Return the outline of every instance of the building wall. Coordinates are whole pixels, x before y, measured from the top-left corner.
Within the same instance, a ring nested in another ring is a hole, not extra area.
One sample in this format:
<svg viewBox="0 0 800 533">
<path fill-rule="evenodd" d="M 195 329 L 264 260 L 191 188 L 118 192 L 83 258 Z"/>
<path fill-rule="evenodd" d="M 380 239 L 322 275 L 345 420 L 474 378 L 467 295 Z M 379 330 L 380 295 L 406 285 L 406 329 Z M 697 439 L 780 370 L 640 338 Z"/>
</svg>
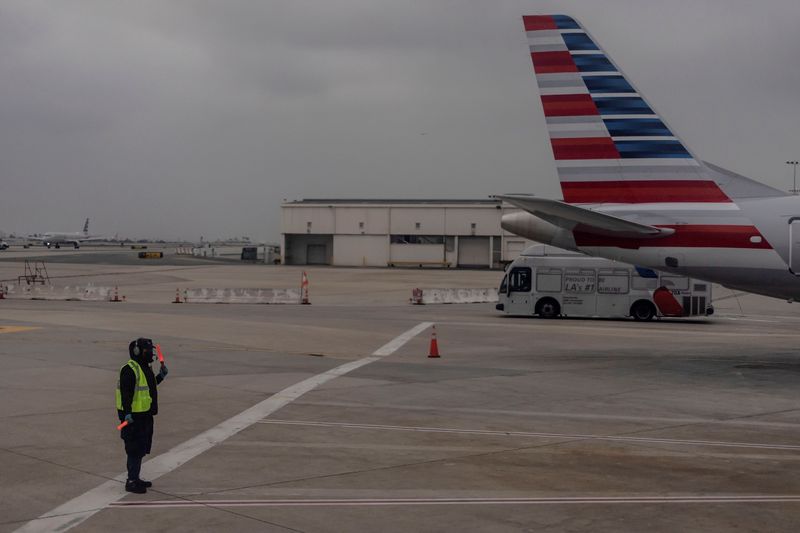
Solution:
<svg viewBox="0 0 800 533">
<path fill-rule="evenodd" d="M 286 209 L 282 209 L 282 233 L 287 234 L 299 234 L 303 233 L 316 234 L 332 234 L 336 233 L 335 215 L 336 208 L 324 206 L 298 206 Z"/>
<path fill-rule="evenodd" d="M 445 216 L 446 216 L 445 235 L 473 236 L 488 236 L 500 234 L 500 226 L 502 214 L 502 210 L 492 206 L 481 208 L 446 208 Z M 474 229 L 471 224 L 475 224 Z"/>
<path fill-rule="evenodd" d="M 345 234 L 354 235 L 387 235 L 389 232 L 389 209 L 385 207 L 347 207 L 345 208 L 335 208 L 335 223 L 336 233 L 341 235 Z"/>
<path fill-rule="evenodd" d="M 390 244 L 390 251 L 391 257 L 389 263 L 398 265 L 403 263 L 410 264 L 417 262 L 431 264 L 442 264 L 445 260 L 445 254 L 444 245 L 426 244 Z M 455 267 L 455 264 L 450 265 Z"/>
<path fill-rule="evenodd" d="M 448 262 L 452 267 L 467 261 L 470 266 L 500 267 L 502 262 L 510 262 L 532 242 L 504 231 L 500 228 L 502 214 L 517 211 L 509 207 L 498 208 L 493 204 L 458 205 L 448 204 L 327 204 L 323 202 L 310 204 L 284 204 L 282 211 L 282 230 L 285 242 L 283 253 L 286 264 L 305 264 L 308 245 L 317 237 L 321 239 L 317 244 L 329 245 L 328 255 L 330 264 L 348 266 L 385 266 L 392 261 L 405 262 L 419 261 L 430 264 Z M 390 244 L 392 236 L 430 236 L 445 237 L 445 244 Z M 480 254 L 480 263 L 476 265 L 478 238 L 486 241 L 486 259 Z M 475 249 L 459 251 L 459 240 Z"/>
<path fill-rule="evenodd" d="M 445 235 L 445 223 L 444 209 L 440 207 L 403 207 L 391 206 L 391 220 L 390 233 L 394 235 Z"/>
<path fill-rule="evenodd" d="M 333 264 L 340 266 L 377 266 L 386 267 L 389 260 L 389 243 L 387 235 L 335 235 L 333 239 Z"/>
</svg>

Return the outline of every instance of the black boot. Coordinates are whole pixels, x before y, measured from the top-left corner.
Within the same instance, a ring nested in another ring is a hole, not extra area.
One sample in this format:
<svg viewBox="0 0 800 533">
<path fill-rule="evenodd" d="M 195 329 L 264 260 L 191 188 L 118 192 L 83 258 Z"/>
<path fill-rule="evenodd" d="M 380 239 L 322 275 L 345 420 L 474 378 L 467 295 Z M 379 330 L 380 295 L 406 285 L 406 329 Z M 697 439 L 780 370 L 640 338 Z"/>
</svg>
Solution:
<svg viewBox="0 0 800 533">
<path fill-rule="evenodd" d="M 140 479 L 136 480 L 145 487 L 148 488 L 152 487 L 152 482 L 150 481 L 144 480 L 140 478 Z"/>
<path fill-rule="evenodd" d="M 137 480 L 126 480 L 125 491 L 140 494 L 146 494 L 147 490 L 146 486 L 141 481 Z"/>
</svg>

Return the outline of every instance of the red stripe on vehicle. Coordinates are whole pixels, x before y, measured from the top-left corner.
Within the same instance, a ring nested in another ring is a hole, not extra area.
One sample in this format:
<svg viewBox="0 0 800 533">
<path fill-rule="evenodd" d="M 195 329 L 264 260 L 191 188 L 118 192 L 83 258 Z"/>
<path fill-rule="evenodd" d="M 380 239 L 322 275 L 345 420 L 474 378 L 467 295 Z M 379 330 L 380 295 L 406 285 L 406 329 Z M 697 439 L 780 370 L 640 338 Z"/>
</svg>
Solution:
<svg viewBox="0 0 800 533">
<path fill-rule="evenodd" d="M 613 141 L 610 137 L 599 137 L 595 138 L 563 138 L 551 139 L 551 143 L 556 160 L 595 159 L 619 159 L 620 155 Z"/>
<path fill-rule="evenodd" d="M 683 316 L 684 312 L 683 306 L 679 303 L 670 290 L 663 287 L 660 287 L 654 291 L 653 299 L 662 315 L 677 317 Z"/>
<path fill-rule="evenodd" d="M 667 237 L 653 238 L 623 238 L 598 235 L 577 229 L 573 231 L 577 246 L 590 246 L 613 247 L 636 249 L 643 247 L 669 247 L 759 249 L 773 249 L 756 227 L 744 225 L 658 225 L 658 227 L 675 229 L 675 233 Z M 760 242 L 752 242 L 751 237 L 760 237 Z"/>
<path fill-rule="evenodd" d="M 556 29 L 558 28 L 552 16 L 546 15 L 548 16 L 523 16 L 525 31 L 532 31 Z"/>
<path fill-rule="evenodd" d="M 577 94 L 575 95 L 545 95 L 541 96 L 545 117 L 599 115 L 599 112 L 590 95 L 586 94 Z"/>
<path fill-rule="evenodd" d="M 561 182 L 564 201 L 568 203 L 648 203 L 671 202 L 727 202 L 731 201 L 713 180 L 626 180 L 624 181 L 605 181 Z"/>
<path fill-rule="evenodd" d="M 573 60 L 571 53 L 568 51 L 550 51 L 546 52 L 532 52 L 531 56 L 533 63 L 535 72 L 538 74 L 555 73 L 578 72 L 578 69 Z"/>
</svg>

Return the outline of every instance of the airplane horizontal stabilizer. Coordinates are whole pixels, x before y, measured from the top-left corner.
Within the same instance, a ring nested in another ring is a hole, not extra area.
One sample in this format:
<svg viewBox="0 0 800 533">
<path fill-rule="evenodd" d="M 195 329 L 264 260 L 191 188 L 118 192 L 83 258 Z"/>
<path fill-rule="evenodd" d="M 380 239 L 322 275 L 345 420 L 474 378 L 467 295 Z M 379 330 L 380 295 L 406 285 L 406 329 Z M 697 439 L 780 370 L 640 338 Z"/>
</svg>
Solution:
<svg viewBox="0 0 800 533">
<path fill-rule="evenodd" d="M 661 228 L 630 221 L 618 217 L 568 204 L 560 201 L 529 196 L 511 195 L 497 195 L 496 197 L 512 204 L 556 226 L 569 230 L 576 230 L 586 233 L 609 236 L 635 238 L 650 238 L 665 237 L 676 232 L 671 228 Z"/>
</svg>

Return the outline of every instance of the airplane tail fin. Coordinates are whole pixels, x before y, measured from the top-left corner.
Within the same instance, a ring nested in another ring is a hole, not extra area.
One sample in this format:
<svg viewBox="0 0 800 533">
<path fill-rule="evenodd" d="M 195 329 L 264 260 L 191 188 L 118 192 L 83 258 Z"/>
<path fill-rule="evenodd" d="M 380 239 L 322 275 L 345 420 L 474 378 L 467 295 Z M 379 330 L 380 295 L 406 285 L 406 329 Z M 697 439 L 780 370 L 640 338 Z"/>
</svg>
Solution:
<svg viewBox="0 0 800 533">
<path fill-rule="evenodd" d="M 563 15 L 523 16 L 536 79 L 538 84 L 565 203 L 585 204 L 617 203 L 694 202 L 731 203 L 730 199 L 704 171 L 702 164 L 692 154 L 592 38 L 573 18 Z"/>
<path fill-rule="evenodd" d="M 84 235 L 87 235 L 89 230 L 89 219 L 88 217 L 85 221 L 84 225 L 83 230 Z"/>
</svg>

